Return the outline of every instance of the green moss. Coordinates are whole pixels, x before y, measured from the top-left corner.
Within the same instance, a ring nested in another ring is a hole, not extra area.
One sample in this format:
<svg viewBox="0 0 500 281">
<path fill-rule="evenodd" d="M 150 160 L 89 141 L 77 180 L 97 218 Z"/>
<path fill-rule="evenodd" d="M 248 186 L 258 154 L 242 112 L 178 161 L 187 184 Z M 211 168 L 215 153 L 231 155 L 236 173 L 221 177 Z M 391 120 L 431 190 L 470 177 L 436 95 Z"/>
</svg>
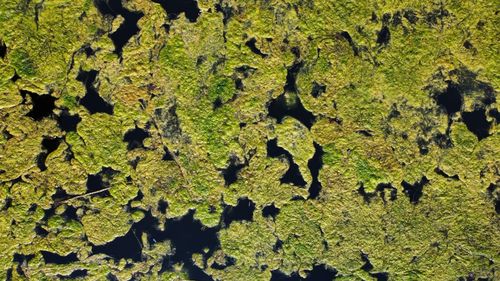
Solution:
<svg viewBox="0 0 500 281">
<path fill-rule="evenodd" d="M 62 106 L 69 108 L 67 109 L 72 109 L 76 107 L 78 103 L 76 99 L 76 97 L 66 94 L 65 93 L 62 97 Z"/>
<path fill-rule="evenodd" d="M 218 98 L 223 102 L 225 102 L 228 100 L 235 94 L 236 90 L 234 85 L 234 81 L 231 79 L 226 77 L 222 77 L 212 82 L 209 91 L 208 89 L 208 94 L 209 98 L 213 101 Z"/>
<path fill-rule="evenodd" d="M 159 61 L 167 71 L 169 68 L 182 69 L 189 67 L 190 62 L 187 56 L 186 57 L 184 42 L 181 36 L 177 35 L 177 36 L 171 36 L 166 44 L 161 50 L 159 54 Z"/>
<path fill-rule="evenodd" d="M 325 153 L 323 157 L 323 161 L 325 165 L 329 165 L 334 166 L 340 164 L 341 158 L 342 160 L 342 155 L 340 151 L 336 149 L 334 144 L 331 144 L 323 146 Z"/>
<path fill-rule="evenodd" d="M 88 173 L 94 174 L 100 171 L 102 167 L 109 167 L 121 171 L 127 171 L 126 160 L 119 155 L 124 155 L 126 150 L 126 144 L 123 140 L 123 133 L 119 121 L 109 115 L 100 113 L 85 117 L 78 125 L 77 133 L 71 132 L 68 136 L 67 140 L 71 147 L 76 159 L 81 163 Z M 105 124 L 105 127 L 100 127 Z"/>
<path fill-rule="evenodd" d="M 357 159 L 355 164 L 356 174 L 357 178 L 364 187 L 370 192 L 375 191 L 375 187 L 380 183 L 384 183 L 385 179 L 382 174 L 380 170 L 373 166 L 367 161 L 363 159 Z"/>
<path fill-rule="evenodd" d="M 267 1 L 199 0 L 200 15 L 192 23 L 183 12 L 176 17 L 166 14 L 161 5 L 149 0 L 122 1 L 124 9 L 145 14 L 137 23 L 139 31 L 131 36 L 119 57 L 109 35 L 119 29 L 125 18 L 102 16 L 91 0 L 26 1 L 4 0 L 0 6 L 0 41 L 7 45 L 5 56 L 0 59 L 0 247 L 0 280 L 61 280 L 78 270 L 87 272 L 83 280 L 186 280 L 193 276 L 187 270 L 192 262 L 215 280 L 270 280 L 277 271 L 306 278 L 315 265 L 325 264 L 338 270 L 338 280 L 377 280 L 376 273 L 387 273 L 390 280 L 456 280 L 473 274 L 476 279 L 496 280 L 499 237 L 498 226 L 498 146 L 497 93 L 499 89 L 496 4 L 492 1 L 323 1 L 273 0 Z M 207 231 L 217 230 L 216 248 L 197 250 L 180 263 L 172 256 L 180 250 L 175 240 L 164 240 L 165 222 L 176 221 L 191 210 Z M 435 96 L 446 91 L 451 82 L 459 86 L 463 100 L 462 111 L 485 110 L 489 136 L 479 140 L 459 112 L 448 116 Z M 113 114 L 91 113 L 79 103 L 85 93 L 84 83 L 75 79 L 81 71 L 98 70 L 99 75 L 94 84 L 100 97 L 113 104 Z M 131 230 L 143 250 L 139 260 L 118 259 L 95 253 L 95 246 L 117 242 Z M 316 117 L 310 129 L 303 125 L 295 113 L 278 120 L 269 115 L 269 102 L 284 93 L 288 111 L 299 102 Z M 22 90 L 49 94 L 57 99 L 55 108 L 39 121 L 29 117 L 37 106 L 23 101 Z M 291 166 L 282 155 L 277 157 L 267 144 L 273 139 L 292 156 L 307 184 L 303 188 L 279 181 Z M 234 218 L 230 225 L 224 224 L 231 206 L 236 206 L 242 197 L 252 201 L 256 209 L 244 219 Z M 59 115 L 64 108 L 80 118 L 75 131 L 62 131 Z M 46 263 L 41 251 L 77 256 L 78 261 L 61 264 Z M 147 135 L 132 142 L 125 134 L 138 127 Z M 420 193 L 408 186 L 427 178 Z M 360 253 L 366 254 L 373 268 L 368 269 Z M 265 217 L 271 205 L 280 210 Z M 284 85 L 295 82 L 298 91 L 292 90 Z M 314 87 L 323 89 L 318 96 L 312 95 Z M 308 194 L 319 188 L 317 199 Z M 380 32 L 388 29 L 385 43 Z M 226 185 L 226 175 L 236 180 Z"/>
<path fill-rule="evenodd" d="M 20 76 L 28 76 L 26 77 L 34 76 L 36 73 L 36 66 L 35 66 L 33 61 L 30 57 L 28 52 L 22 49 L 14 49 L 10 55 L 10 61 Z"/>
</svg>

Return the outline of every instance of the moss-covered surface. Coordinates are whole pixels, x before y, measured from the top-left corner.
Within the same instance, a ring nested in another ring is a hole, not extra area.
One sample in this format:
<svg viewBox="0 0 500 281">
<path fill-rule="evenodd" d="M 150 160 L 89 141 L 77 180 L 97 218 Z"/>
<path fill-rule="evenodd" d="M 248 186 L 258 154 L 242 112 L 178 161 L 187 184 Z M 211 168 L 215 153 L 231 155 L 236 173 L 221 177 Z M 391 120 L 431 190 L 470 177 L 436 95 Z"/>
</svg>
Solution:
<svg viewBox="0 0 500 281">
<path fill-rule="evenodd" d="M 499 112 L 496 99 L 499 86 L 499 2 L 490 0 L 462 1 L 273 0 L 261 1 L 211 0 L 0 0 L 0 253 L 0 280 L 379 280 L 498 280 L 500 263 Z"/>
</svg>

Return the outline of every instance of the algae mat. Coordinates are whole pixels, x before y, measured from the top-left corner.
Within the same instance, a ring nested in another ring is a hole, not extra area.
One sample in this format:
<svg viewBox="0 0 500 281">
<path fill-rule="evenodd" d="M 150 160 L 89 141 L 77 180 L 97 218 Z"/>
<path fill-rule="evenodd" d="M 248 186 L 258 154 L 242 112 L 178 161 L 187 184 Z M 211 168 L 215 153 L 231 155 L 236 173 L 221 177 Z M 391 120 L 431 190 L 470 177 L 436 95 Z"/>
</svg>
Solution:
<svg viewBox="0 0 500 281">
<path fill-rule="evenodd" d="M 0 269 L 0 280 L 310 280 L 499 280 L 500 244 L 499 110 L 496 99 L 500 83 L 499 68 L 500 2 L 492 0 L 337 0 L 0 0 Z"/>
</svg>

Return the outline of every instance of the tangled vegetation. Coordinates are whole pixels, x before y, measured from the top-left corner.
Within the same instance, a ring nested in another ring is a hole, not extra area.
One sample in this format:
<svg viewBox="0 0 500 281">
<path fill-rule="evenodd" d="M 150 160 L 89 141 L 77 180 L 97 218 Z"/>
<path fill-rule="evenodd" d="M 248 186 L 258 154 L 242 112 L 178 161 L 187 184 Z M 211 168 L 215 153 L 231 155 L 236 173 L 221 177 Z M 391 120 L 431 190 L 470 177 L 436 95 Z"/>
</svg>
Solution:
<svg viewBox="0 0 500 281">
<path fill-rule="evenodd" d="M 258 0 L 0 0 L 0 253 L 0 280 L 274 280 L 499 280 L 500 244 L 499 110 L 496 99 L 499 86 L 499 2 L 489 0 Z"/>
</svg>

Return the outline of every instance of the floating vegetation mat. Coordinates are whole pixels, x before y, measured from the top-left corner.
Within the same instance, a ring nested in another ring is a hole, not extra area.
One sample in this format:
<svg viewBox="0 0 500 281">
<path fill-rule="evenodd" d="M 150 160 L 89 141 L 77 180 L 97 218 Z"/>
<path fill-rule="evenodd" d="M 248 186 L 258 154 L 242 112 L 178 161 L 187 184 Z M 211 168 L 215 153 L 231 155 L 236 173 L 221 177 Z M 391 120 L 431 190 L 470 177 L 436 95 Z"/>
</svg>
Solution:
<svg viewBox="0 0 500 281">
<path fill-rule="evenodd" d="M 499 1 L 483 0 L 93 0 L 0 0 L 0 280 L 101 280 L 118 281 L 153 280 L 233 281 L 426 280 L 479 281 L 500 280 L 500 191 L 498 110 L 500 14 Z"/>
</svg>

